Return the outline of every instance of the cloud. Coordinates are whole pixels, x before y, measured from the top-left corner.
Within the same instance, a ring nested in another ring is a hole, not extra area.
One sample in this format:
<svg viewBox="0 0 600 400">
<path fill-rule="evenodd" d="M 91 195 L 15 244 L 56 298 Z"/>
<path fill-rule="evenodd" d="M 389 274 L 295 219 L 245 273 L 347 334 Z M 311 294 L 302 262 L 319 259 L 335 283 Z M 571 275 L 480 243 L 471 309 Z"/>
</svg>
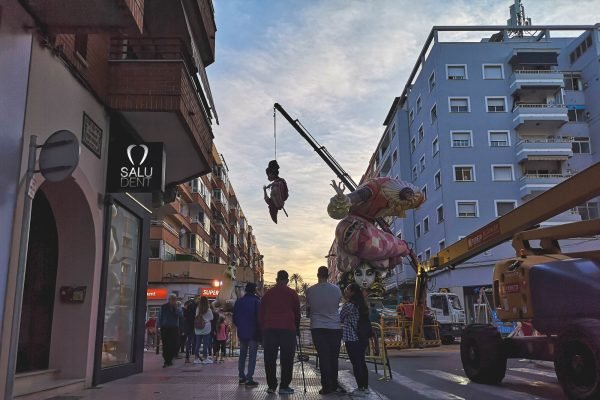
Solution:
<svg viewBox="0 0 600 400">
<path fill-rule="evenodd" d="M 217 24 L 217 61 L 208 71 L 221 123 L 215 130 L 215 142 L 230 166 L 230 178 L 243 209 L 257 237 L 258 248 L 265 257 L 266 279 L 272 279 L 272 273 L 283 266 L 314 281 L 316 267 L 323 264 L 333 239 L 336 222 L 326 215 L 326 206 L 333 193 L 329 183 L 335 175 L 281 116 L 277 115 L 277 157 L 281 167 L 281 176 L 286 179 L 290 188 L 290 198 L 286 205 L 290 218 L 281 215 L 278 226 L 271 222 L 262 197 L 262 187 L 266 182 L 264 171 L 269 160 L 274 157 L 273 120 L 273 102 L 280 102 L 294 118 L 298 118 L 321 144 L 325 145 L 343 167 L 358 181 L 363 173 L 383 131 L 382 123 L 395 96 L 400 94 L 432 25 L 506 24 L 509 1 L 485 0 L 424 1 L 392 0 L 375 1 L 341 0 L 313 1 L 287 0 L 268 4 L 257 1 L 215 1 Z M 573 12 L 573 6 L 556 0 L 524 2 L 535 24 L 594 23 L 589 13 Z M 580 0 L 577 10 L 598 10 L 598 0 Z"/>
</svg>

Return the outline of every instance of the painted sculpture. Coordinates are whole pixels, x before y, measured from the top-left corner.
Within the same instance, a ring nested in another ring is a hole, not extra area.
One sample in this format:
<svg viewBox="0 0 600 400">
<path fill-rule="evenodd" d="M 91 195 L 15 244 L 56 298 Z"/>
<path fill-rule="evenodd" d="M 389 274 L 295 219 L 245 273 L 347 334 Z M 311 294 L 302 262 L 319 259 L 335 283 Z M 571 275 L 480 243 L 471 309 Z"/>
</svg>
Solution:
<svg viewBox="0 0 600 400">
<path fill-rule="evenodd" d="M 282 178 L 279 177 L 279 170 L 280 168 L 276 160 L 271 160 L 266 169 L 267 178 L 271 182 L 269 185 L 263 186 L 264 198 L 265 202 L 267 203 L 270 215 L 273 222 L 277 223 L 278 210 L 282 210 L 287 215 L 284 206 L 285 201 L 289 198 L 289 193 L 286 181 Z M 269 195 L 266 190 L 271 190 Z"/>
<path fill-rule="evenodd" d="M 383 298 L 385 291 L 385 287 L 382 279 L 386 276 L 386 273 L 371 267 L 368 263 L 362 262 L 356 269 L 346 272 L 340 274 L 338 284 L 343 291 L 345 287 L 352 283 L 357 283 L 367 294 L 370 299 L 378 299 Z"/>
<path fill-rule="evenodd" d="M 378 177 L 367 181 L 350 194 L 344 194 L 345 187 L 333 181 L 332 186 L 337 193 L 331 199 L 327 209 L 329 216 L 340 221 L 336 229 L 336 238 L 337 242 L 336 259 L 338 271 L 346 272 L 353 271 L 362 263 L 366 263 L 377 271 L 384 272 L 401 263 L 404 256 L 414 256 L 405 241 L 395 236 L 391 232 L 380 229 L 375 226 L 375 220 L 381 217 L 404 217 L 407 210 L 419 207 L 425 200 L 423 193 L 415 186 L 410 183 L 387 177 Z"/>
<path fill-rule="evenodd" d="M 215 305 L 219 307 L 225 312 L 232 311 L 236 300 L 239 297 L 236 288 L 236 265 L 233 263 L 228 266 L 224 272 L 224 278 L 218 295 L 216 301 Z"/>
</svg>

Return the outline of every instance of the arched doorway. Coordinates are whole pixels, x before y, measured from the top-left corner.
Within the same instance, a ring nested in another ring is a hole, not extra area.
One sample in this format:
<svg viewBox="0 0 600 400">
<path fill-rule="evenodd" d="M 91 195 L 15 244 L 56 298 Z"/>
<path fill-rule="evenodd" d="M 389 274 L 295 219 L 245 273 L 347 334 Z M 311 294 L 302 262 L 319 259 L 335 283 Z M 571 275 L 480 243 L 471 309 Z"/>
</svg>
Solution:
<svg viewBox="0 0 600 400">
<path fill-rule="evenodd" d="M 48 199 L 42 190 L 38 190 L 33 200 L 28 249 L 28 253 L 21 319 L 16 372 L 25 372 L 48 369 L 49 363 L 51 343 L 52 323 L 58 264 L 58 235 L 55 217 Z"/>
</svg>

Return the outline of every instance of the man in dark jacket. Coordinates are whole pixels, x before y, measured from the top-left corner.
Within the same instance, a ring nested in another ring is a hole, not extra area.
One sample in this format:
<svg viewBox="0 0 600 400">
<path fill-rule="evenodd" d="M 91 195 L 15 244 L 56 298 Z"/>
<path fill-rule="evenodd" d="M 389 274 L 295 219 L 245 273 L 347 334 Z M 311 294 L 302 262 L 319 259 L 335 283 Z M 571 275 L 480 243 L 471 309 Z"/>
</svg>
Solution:
<svg viewBox="0 0 600 400">
<path fill-rule="evenodd" d="M 255 368 L 258 343 L 260 339 L 260 335 L 258 321 L 258 314 L 260 306 L 260 301 L 256 295 L 256 283 L 247 283 L 245 289 L 245 296 L 235 302 L 233 314 L 233 321 L 237 329 L 237 333 L 240 343 L 240 354 L 238 363 L 239 377 L 239 383 L 244 384 L 249 387 L 254 387 L 259 386 L 257 382 L 253 380 L 253 376 Z M 248 356 L 248 368 L 246 373 L 245 371 L 246 357 Z"/>
<path fill-rule="evenodd" d="M 169 297 L 169 301 L 161 306 L 158 322 L 161 334 L 161 339 L 163 343 L 163 349 L 164 367 L 173 366 L 172 361 L 177 353 L 178 338 L 179 330 L 179 320 L 181 311 L 177 306 L 177 296 L 172 292 Z"/>
<path fill-rule="evenodd" d="M 281 381 L 279 388 L 279 394 L 293 394 L 294 390 L 288 386 L 292 381 L 293 364 L 296 346 L 296 336 L 299 332 L 300 316 L 300 304 L 298 294 L 287 286 L 289 281 L 287 272 L 282 270 L 277 273 L 276 285 L 265 293 L 261 301 L 259 319 L 263 332 L 263 339 L 265 370 L 268 387 L 267 393 L 274 393 L 277 387 L 276 364 L 278 351 L 280 351 Z"/>
<path fill-rule="evenodd" d="M 190 299 L 185 303 L 183 308 L 184 322 L 184 328 L 186 335 L 186 355 L 185 362 L 190 364 L 190 356 L 193 352 L 195 341 L 194 320 L 196 312 L 197 304 L 199 301 L 199 296 L 197 296 L 196 299 Z"/>
</svg>

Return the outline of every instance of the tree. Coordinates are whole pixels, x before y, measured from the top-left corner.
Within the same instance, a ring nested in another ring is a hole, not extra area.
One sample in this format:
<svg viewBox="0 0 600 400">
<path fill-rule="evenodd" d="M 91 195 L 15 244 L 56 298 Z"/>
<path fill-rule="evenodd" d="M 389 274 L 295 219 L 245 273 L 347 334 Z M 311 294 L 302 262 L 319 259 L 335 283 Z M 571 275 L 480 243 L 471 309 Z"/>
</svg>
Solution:
<svg viewBox="0 0 600 400">
<path fill-rule="evenodd" d="M 301 291 L 304 296 L 308 295 L 307 294 L 307 290 L 309 289 L 310 285 L 307 283 L 303 282 L 301 285 Z"/>
<path fill-rule="evenodd" d="M 299 273 L 295 273 L 290 276 L 290 281 L 294 283 L 296 292 L 299 293 L 299 284 L 301 284 L 303 283 L 303 279 Z"/>
</svg>

